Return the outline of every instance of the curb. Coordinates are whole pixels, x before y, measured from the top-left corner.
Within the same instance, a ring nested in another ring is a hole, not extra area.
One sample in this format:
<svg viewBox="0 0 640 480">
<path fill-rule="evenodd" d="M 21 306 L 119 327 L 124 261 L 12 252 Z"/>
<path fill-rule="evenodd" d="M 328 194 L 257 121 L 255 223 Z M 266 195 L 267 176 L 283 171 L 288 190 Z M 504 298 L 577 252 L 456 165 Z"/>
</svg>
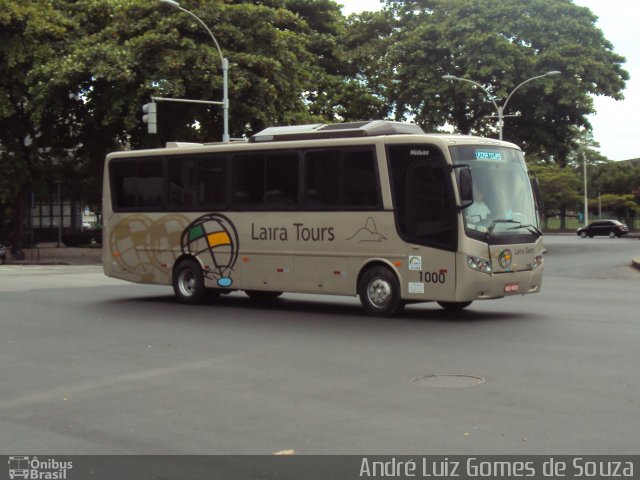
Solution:
<svg viewBox="0 0 640 480">
<path fill-rule="evenodd" d="M 61 248 L 45 248 L 23 249 L 25 256 L 24 260 L 18 260 L 13 258 L 9 255 L 6 263 L 10 265 L 102 265 L 102 248 L 87 248 L 63 247 Z"/>
<path fill-rule="evenodd" d="M 640 257 L 634 257 L 636 258 L 632 258 L 632 266 L 637 269 L 640 270 Z"/>
</svg>

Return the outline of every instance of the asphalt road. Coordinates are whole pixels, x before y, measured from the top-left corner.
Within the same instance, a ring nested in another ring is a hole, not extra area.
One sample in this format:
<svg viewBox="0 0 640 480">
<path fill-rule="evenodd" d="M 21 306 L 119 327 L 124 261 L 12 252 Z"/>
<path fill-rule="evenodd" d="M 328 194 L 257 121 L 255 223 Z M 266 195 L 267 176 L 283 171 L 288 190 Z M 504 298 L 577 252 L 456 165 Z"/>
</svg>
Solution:
<svg viewBox="0 0 640 480">
<path fill-rule="evenodd" d="M 355 298 L 287 295 L 270 307 L 258 307 L 238 292 L 214 304 L 192 307 L 176 304 L 169 287 L 140 286 L 105 278 L 98 267 L 50 266 L 0 266 L 0 453 L 97 454 L 269 454 L 287 449 L 302 454 L 637 454 L 640 448 L 638 424 L 640 389 L 637 369 L 640 362 L 640 272 L 629 267 L 631 257 L 640 255 L 640 241 L 628 239 L 582 239 L 571 237 L 548 237 L 544 284 L 541 294 L 474 303 L 467 312 L 449 316 L 434 304 L 412 305 L 401 318 L 377 319 L 364 316 Z"/>
</svg>

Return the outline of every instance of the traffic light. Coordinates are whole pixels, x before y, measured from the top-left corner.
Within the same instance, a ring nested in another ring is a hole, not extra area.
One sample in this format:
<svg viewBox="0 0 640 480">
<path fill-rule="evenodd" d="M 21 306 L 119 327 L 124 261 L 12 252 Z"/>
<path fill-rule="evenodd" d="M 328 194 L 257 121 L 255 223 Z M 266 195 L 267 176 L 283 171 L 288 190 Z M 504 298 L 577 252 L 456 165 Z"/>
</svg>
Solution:
<svg viewBox="0 0 640 480">
<path fill-rule="evenodd" d="M 149 134 L 157 134 L 157 105 L 155 102 L 151 102 L 143 105 L 142 110 L 144 114 L 142 118 L 143 122 L 147 124 Z"/>
</svg>

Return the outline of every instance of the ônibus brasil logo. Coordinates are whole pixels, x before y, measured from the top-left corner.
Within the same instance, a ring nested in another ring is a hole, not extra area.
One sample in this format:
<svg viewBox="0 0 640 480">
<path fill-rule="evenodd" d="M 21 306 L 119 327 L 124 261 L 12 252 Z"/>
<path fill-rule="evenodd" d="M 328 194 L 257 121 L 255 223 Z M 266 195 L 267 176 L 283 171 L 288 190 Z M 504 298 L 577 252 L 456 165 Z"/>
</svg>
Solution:
<svg viewBox="0 0 640 480">
<path fill-rule="evenodd" d="M 26 456 L 9 456 L 8 462 L 9 474 L 9 479 L 54 480 L 67 480 L 67 471 L 73 468 L 72 461 L 60 461 L 50 458 L 44 459 L 40 459 L 36 456 L 32 457 Z"/>
</svg>

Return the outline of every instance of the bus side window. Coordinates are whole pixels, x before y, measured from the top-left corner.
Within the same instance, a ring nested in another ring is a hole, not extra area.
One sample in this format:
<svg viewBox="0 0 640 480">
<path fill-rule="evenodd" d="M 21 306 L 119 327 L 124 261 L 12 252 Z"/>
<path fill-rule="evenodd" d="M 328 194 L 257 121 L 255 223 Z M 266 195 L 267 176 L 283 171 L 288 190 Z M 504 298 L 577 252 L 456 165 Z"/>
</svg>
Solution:
<svg viewBox="0 0 640 480">
<path fill-rule="evenodd" d="M 233 202 L 235 207 L 242 209 L 261 207 L 264 205 L 265 192 L 265 155 L 260 153 L 251 153 L 249 154 L 241 154 L 233 156 L 233 187 L 234 195 Z"/>
<path fill-rule="evenodd" d="M 375 159 L 372 151 L 368 150 L 364 151 L 347 151 L 344 156 L 343 163 L 343 195 L 342 204 L 361 208 L 366 207 L 375 207 L 379 205 L 379 197 L 376 176 Z"/>
<path fill-rule="evenodd" d="M 341 154 L 340 150 L 330 149 L 324 150 L 316 150 L 306 152 L 304 159 L 305 180 L 304 191 L 304 207 L 312 209 L 327 209 L 332 210 L 337 208 L 340 204 L 340 196 L 339 187 L 341 175 L 340 168 L 341 158 Z"/>
<path fill-rule="evenodd" d="M 280 152 L 267 155 L 266 163 L 264 203 L 266 209 L 290 209 L 298 204 L 299 180 L 299 157 L 298 152 Z"/>
<path fill-rule="evenodd" d="M 113 195 L 113 203 L 114 209 L 127 209 L 136 207 L 136 167 L 133 160 L 119 160 L 111 163 L 110 168 L 111 180 Z"/>
<path fill-rule="evenodd" d="M 169 173 L 168 177 L 169 183 L 169 206 L 178 210 L 187 210 L 196 211 L 224 207 L 226 203 L 226 157 L 205 155 L 194 157 L 173 157 L 169 159 L 168 167 Z"/>
<path fill-rule="evenodd" d="M 389 167 L 392 182 L 393 204 L 398 231 L 402 238 L 410 242 L 453 250 L 457 247 L 455 219 L 456 209 L 450 177 L 442 152 L 435 146 L 422 144 L 416 145 L 395 145 L 388 147 Z"/>
<path fill-rule="evenodd" d="M 159 208 L 164 205 L 164 188 L 163 161 L 159 159 L 139 161 L 137 164 L 137 190 L 138 192 L 136 204 L 137 207 Z"/>
<path fill-rule="evenodd" d="M 148 211 L 158 210 L 164 207 L 164 175 L 163 160 L 158 158 L 148 159 L 114 161 L 111 165 L 110 170 L 114 194 L 113 204 L 116 209 Z"/>
<path fill-rule="evenodd" d="M 304 196 L 304 207 L 311 209 L 342 210 L 355 209 L 377 209 L 380 205 L 380 199 L 374 153 L 372 149 L 359 149 L 347 148 L 343 150 L 333 149 L 307 151 L 304 160 L 305 175 Z"/>
</svg>

